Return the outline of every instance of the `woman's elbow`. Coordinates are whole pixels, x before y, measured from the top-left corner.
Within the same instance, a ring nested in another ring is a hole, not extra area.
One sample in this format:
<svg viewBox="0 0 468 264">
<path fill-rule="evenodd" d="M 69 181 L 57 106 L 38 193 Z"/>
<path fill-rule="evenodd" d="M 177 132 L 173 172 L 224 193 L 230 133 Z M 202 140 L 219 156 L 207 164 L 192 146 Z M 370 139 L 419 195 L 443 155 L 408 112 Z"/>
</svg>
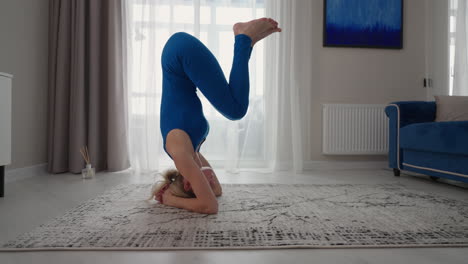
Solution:
<svg viewBox="0 0 468 264">
<path fill-rule="evenodd" d="M 199 208 L 199 212 L 203 214 L 217 214 L 218 212 L 218 203 L 214 203 L 211 205 L 204 205 Z"/>
<path fill-rule="evenodd" d="M 214 193 L 216 197 L 218 197 L 222 195 L 222 189 L 220 188 L 216 190 L 215 189 Z"/>
</svg>

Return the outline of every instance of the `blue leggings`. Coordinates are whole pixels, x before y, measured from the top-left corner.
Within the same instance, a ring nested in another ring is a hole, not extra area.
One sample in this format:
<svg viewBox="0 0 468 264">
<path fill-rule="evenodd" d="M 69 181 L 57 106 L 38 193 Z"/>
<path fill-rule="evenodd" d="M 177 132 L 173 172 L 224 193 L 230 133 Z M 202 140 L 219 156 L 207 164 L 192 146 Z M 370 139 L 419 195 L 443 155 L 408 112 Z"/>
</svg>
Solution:
<svg viewBox="0 0 468 264">
<path fill-rule="evenodd" d="M 201 102 L 196 93 L 198 88 L 208 100 L 222 115 L 231 120 L 239 120 L 246 114 L 249 102 L 249 75 L 248 64 L 252 50 L 251 44 L 252 40 L 247 35 L 241 34 L 235 36 L 234 53 L 233 63 L 228 83 L 217 60 L 205 45 L 190 34 L 180 32 L 172 35 L 167 42 L 164 47 L 161 59 L 163 75 L 163 87 L 161 103 L 161 113 L 160 126 L 163 139 L 164 149 L 168 155 L 172 158 L 166 149 L 166 136 L 172 129 L 179 129 L 185 131 L 190 137 L 195 152 L 199 152 L 201 145 L 208 135 L 209 125 L 203 113 Z"/>
</svg>

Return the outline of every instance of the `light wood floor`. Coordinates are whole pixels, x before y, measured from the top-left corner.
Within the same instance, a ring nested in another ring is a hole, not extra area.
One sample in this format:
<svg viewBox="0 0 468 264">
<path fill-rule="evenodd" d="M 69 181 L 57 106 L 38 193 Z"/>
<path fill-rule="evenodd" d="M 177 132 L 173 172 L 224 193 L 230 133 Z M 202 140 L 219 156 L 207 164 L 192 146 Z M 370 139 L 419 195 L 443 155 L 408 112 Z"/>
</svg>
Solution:
<svg viewBox="0 0 468 264">
<path fill-rule="evenodd" d="M 432 248 L 416 249 L 332 249 L 320 250 L 316 249 L 292 250 L 259 250 L 225 251 L 221 250 L 148 252 L 42 252 L 20 253 L 0 253 L 0 264 L 21 263 L 48 264 L 63 263 L 69 264 L 78 263 L 94 263 L 107 264 L 132 263 L 197 264 L 220 263 L 224 264 L 235 263 L 344 263 L 348 264 L 357 263 L 422 263 L 426 264 L 437 263 L 468 263 L 468 248 Z M 6 198 L 0 198 L 0 243 L 7 241 L 49 220 L 61 215 L 72 208 L 112 187 L 122 183 L 144 183 L 154 181 L 154 176 L 133 175 L 129 172 L 99 173 L 94 180 L 82 180 L 81 175 L 69 174 L 52 174 L 42 173 L 38 175 L 24 175 L 23 179 L 6 183 Z M 406 186 L 456 199 L 462 199 L 468 202 L 468 184 L 446 181 L 434 182 L 427 177 L 404 174 L 400 177 L 394 177 L 391 171 L 386 169 L 337 169 L 333 170 L 315 170 L 296 175 L 289 173 L 264 174 L 245 172 L 238 174 L 228 174 L 222 171 L 217 171 L 221 183 L 293 183 L 316 184 L 347 183 L 375 184 L 382 183 L 400 183 Z"/>
</svg>

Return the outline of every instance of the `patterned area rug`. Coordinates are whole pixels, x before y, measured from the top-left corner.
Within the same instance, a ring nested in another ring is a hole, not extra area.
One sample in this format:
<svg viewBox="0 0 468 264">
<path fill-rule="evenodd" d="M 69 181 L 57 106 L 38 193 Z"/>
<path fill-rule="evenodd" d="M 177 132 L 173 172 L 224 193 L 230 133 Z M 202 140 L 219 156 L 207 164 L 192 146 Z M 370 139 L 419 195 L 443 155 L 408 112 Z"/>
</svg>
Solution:
<svg viewBox="0 0 468 264">
<path fill-rule="evenodd" d="M 218 198 L 220 211 L 217 215 L 202 215 L 144 200 L 150 191 L 151 184 L 131 184 L 118 186 L 96 198 L 88 201 L 57 218 L 3 245 L 0 251 L 35 250 L 158 250 L 181 249 L 246 249 L 291 248 L 400 247 L 468 246 L 468 203 L 408 189 L 401 185 L 373 185 L 343 184 L 321 185 L 239 184 L 223 185 L 223 196 Z"/>
</svg>

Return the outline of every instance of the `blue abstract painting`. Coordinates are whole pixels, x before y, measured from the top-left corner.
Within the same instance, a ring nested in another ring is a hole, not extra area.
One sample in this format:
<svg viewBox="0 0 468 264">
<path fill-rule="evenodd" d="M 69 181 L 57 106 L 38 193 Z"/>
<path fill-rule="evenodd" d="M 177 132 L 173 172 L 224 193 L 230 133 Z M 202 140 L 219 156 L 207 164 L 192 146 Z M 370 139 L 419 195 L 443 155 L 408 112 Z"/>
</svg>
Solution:
<svg viewBox="0 0 468 264">
<path fill-rule="evenodd" d="M 403 0 L 324 0 L 324 46 L 332 46 L 390 48 L 398 49 L 402 48 L 402 39 L 403 21 L 402 16 L 403 4 Z"/>
</svg>

